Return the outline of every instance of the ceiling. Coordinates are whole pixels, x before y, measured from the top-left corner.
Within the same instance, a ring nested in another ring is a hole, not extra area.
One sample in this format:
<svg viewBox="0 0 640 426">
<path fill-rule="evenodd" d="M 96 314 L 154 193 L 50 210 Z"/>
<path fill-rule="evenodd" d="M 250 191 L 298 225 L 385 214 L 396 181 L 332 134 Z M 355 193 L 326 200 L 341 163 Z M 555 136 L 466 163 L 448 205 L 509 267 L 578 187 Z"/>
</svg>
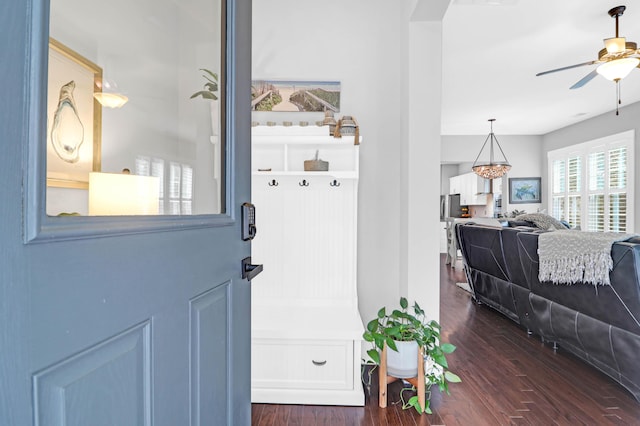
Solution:
<svg viewBox="0 0 640 426">
<path fill-rule="evenodd" d="M 633 2 L 623 3 L 619 0 L 453 0 L 443 19 L 443 84 L 442 135 L 476 135 L 489 133 L 488 118 L 495 118 L 494 131 L 499 135 L 541 135 L 604 113 L 616 114 L 616 85 L 599 75 L 580 89 L 568 90 L 572 85 L 594 69 L 596 64 L 536 77 L 539 72 L 597 59 L 598 51 L 604 47 L 603 38 L 615 37 L 615 20 L 606 13 L 613 7 L 625 4 L 628 8 L 619 20 L 620 36 L 640 44 L 640 4 Z M 640 100 L 640 69 L 635 69 L 620 83 L 622 107 Z"/>
</svg>

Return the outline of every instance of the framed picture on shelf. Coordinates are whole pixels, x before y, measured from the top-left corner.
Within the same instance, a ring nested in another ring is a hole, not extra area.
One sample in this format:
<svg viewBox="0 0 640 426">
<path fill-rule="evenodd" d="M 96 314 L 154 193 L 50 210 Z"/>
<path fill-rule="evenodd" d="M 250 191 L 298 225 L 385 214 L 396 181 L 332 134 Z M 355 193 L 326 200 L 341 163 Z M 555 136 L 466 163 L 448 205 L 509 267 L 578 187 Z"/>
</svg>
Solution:
<svg viewBox="0 0 640 426">
<path fill-rule="evenodd" d="M 526 177 L 524 178 L 509 178 L 509 204 L 518 204 L 541 203 L 541 177 Z"/>
</svg>

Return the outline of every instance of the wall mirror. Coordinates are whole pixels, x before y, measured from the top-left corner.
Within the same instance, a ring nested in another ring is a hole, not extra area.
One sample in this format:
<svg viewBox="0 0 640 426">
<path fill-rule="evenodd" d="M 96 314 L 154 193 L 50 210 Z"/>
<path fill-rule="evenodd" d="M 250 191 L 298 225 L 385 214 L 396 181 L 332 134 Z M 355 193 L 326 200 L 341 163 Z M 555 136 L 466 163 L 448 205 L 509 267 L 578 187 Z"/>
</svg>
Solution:
<svg viewBox="0 0 640 426">
<path fill-rule="evenodd" d="M 49 216 L 70 215 L 191 215 L 225 213 L 225 151 L 224 0 L 163 0 L 145 1 L 51 0 L 48 72 L 46 149 L 47 167 L 46 211 Z"/>
</svg>

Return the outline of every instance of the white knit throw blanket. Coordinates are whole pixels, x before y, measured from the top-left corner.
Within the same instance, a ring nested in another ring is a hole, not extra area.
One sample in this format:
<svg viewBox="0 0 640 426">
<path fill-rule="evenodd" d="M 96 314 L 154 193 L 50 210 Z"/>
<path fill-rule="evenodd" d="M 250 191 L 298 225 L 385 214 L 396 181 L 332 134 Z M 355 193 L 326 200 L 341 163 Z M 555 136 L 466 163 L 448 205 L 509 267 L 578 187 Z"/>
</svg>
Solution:
<svg viewBox="0 0 640 426">
<path fill-rule="evenodd" d="M 540 282 L 549 281 L 558 284 L 571 284 L 579 282 L 589 283 L 595 285 L 610 285 L 609 272 L 613 267 L 613 262 L 611 256 L 611 249 L 614 242 L 627 240 L 633 236 L 628 234 L 595 232 L 584 232 L 572 230 L 559 230 L 551 232 L 541 233 L 538 240 L 539 268 L 539 278 Z"/>
</svg>

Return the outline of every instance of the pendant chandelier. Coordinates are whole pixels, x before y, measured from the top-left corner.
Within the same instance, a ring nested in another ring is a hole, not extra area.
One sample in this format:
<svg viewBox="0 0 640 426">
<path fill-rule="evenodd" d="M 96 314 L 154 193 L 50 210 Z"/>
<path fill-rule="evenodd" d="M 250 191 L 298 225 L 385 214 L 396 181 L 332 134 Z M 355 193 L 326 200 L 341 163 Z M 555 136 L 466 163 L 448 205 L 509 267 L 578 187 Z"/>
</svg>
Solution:
<svg viewBox="0 0 640 426">
<path fill-rule="evenodd" d="M 507 173 L 511 168 L 511 167 L 493 131 L 493 122 L 496 120 L 492 118 L 488 120 L 490 122 L 491 130 L 473 164 L 472 169 L 477 175 L 486 179 L 493 179 L 501 177 Z M 488 141 L 490 144 L 489 162 L 478 161 Z M 504 161 L 496 161 L 494 158 L 494 141 L 497 146 L 501 154 Z"/>
</svg>

